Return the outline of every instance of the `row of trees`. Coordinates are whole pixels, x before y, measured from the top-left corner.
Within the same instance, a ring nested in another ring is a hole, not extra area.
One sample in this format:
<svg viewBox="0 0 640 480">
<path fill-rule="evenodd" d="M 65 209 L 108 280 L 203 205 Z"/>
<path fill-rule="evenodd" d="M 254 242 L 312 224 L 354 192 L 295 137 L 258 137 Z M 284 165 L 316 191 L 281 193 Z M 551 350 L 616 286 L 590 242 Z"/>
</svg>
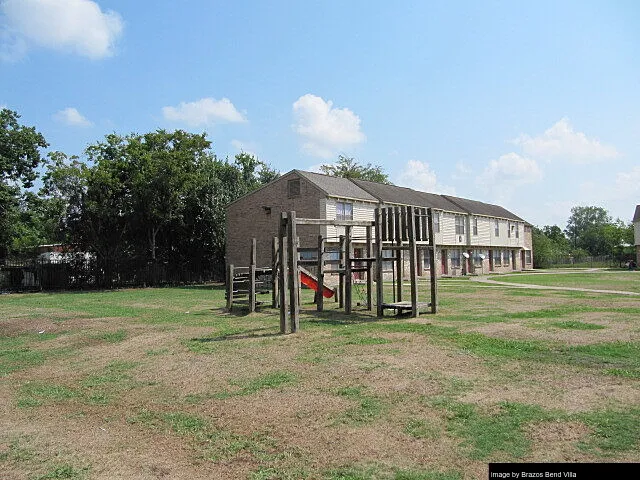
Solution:
<svg viewBox="0 0 640 480">
<path fill-rule="evenodd" d="M 634 242 L 633 224 L 626 224 L 620 219 L 613 219 L 604 208 L 593 206 L 576 206 L 571 209 L 571 214 L 564 230 L 555 225 L 533 228 L 533 247 L 536 266 L 541 267 L 548 266 L 556 257 L 572 257 L 577 258 L 589 256 L 620 256 L 630 249 Z"/>
<path fill-rule="evenodd" d="M 206 134 L 194 134 L 179 130 L 171 132 L 160 130 L 144 134 L 119 135 L 109 134 L 103 140 L 88 146 L 82 159 L 55 151 L 42 159 L 40 149 L 48 146 L 43 136 L 33 128 L 20 125 L 18 113 L 5 109 L 0 112 L 0 166 L 2 175 L 0 183 L 0 254 L 17 256 L 31 254 L 35 246 L 48 243 L 72 244 L 95 253 L 98 263 L 112 264 L 123 258 L 140 258 L 149 262 L 168 261 L 188 264 L 223 265 L 225 234 L 225 205 L 237 198 L 276 178 L 279 174 L 248 153 L 237 154 L 232 162 L 216 158 Z M 29 190 L 40 173 L 42 186 L 37 193 Z"/>
</svg>

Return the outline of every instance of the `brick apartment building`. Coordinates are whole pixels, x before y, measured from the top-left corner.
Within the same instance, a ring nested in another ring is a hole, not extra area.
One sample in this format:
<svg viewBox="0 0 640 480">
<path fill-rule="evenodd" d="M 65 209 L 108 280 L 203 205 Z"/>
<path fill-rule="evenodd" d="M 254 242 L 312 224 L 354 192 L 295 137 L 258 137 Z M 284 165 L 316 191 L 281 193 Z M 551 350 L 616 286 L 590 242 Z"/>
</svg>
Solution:
<svg viewBox="0 0 640 480">
<path fill-rule="evenodd" d="M 373 220 L 375 208 L 406 205 L 433 209 L 434 219 L 437 275 L 459 276 L 468 273 L 508 272 L 532 268 L 533 261 L 531 225 L 519 217 L 500 206 L 452 196 L 427 193 L 408 188 L 359 180 L 353 180 L 297 170 L 293 170 L 274 181 L 228 205 L 227 214 L 226 262 L 238 266 L 247 266 L 249 262 L 251 237 L 257 239 L 258 266 L 270 266 L 273 237 L 277 236 L 280 213 L 295 210 L 297 217 L 346 220 Z M 301 247 L 316 247 L 318 234 L 325 236 L 329 257 L 338 255 L 340 235 L 344 235 L 344 227 L 305 225 L 297 228 Z M 353 231 L 354 257 L 363 256 L 365 229 L 355 227 Z M 429 266 L 428 250 L 419 250 L 418 275 L 427 275 Z M 404 265 L 408 272 L 408 261 Z"/>
</svg>

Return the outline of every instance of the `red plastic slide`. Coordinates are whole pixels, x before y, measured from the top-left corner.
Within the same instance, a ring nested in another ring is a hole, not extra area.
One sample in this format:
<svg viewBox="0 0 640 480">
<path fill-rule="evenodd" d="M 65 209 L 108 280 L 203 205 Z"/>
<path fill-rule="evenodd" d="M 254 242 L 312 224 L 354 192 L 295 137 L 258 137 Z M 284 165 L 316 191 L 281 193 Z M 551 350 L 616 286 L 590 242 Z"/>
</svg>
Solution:
<svg viewBox="0 0 640 480">
<path fill-rule="evenodd" d="M 300 277 L 301 283 L 317 292 L 319 287 L 318 282 L 316 277 L 309 272 L 305 270 L 301 269 L 300 272 Z M 334 294 L 334 291 L 326 286 L 323 286 L 323 290 L 322 295 L 326 298 L 332 298 Z"/>
</svg>

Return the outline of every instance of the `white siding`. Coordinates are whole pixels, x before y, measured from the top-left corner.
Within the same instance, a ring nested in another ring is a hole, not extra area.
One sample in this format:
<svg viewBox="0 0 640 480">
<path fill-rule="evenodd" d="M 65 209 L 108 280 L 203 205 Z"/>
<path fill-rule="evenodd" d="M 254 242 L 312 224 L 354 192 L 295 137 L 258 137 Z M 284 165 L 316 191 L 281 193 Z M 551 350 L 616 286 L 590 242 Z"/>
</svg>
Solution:
<svg viewBox="0 0 640 480">
<path fill-rule="evenodd" d="M 471 245 L 477 245 L 482 246 L 491 245 L 491 229 L 493 224 L 492 219 L 485 217 L 477 216 L 478 222 L 478 235 L 474 236 L 472 233 L 471 238 Z M 472 228 L 473 226 L 473 219 L 472 221 Z"/>
<path fill-rule="evenodd" d="M 634 231 L 635 245 L 640 245 L 640 222 L 636 222 L 635 224 L 634 222 Z"/>
<path fill-rule="evenodd" d="M 442 239 L 440 243 L 444 245 L 456 245 L 459 243 L 457 237 L 455 233 L 455 215 L 447 212 L 442 212 L 440 218 L 440 223 L 441 237 Z"/>
<path fill-rule="evenodd" d="M 375 212 L 376 204 L 364 202 L 360 202 L 349 200 L 344 200 L 332 198 L 325 199 L 325 218 L 333 220 L 336 219 L 336 202 L 343 202 L 353 204 L 353 220 L 373 221 L 375 218 Z M 329 238 L 329 242 L 338 242 L 337 237 L 346 233 L 344 227 L 326 226 L 325 238 Z M 352 232 L 352 236 L 358 238 L 365 238 L 366 234 L 366 228 L 362 227 L 355 227 Z"/>
</svg>

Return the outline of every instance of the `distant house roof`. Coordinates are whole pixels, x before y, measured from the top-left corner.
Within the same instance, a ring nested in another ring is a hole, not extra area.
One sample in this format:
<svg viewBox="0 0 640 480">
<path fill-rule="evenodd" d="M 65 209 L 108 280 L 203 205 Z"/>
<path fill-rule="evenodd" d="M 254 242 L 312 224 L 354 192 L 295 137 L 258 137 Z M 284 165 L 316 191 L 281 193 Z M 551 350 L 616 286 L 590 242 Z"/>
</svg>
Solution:
<svg viewBox="0 0 640 480">
<path fill-rule="evenodd" d="M 467 212 L 471 214 L 503 218 L 527 223 L 521 218 L 511 212 L 500 206 L 491 204 L 484 203 L 479 201 L 445 195 L 442 196 L 463 208 Z"/>
<path fill-rule="evenodd" d="M 377 198 L 381 203 L 408 205 L 465 213 L 463 209 L 440 195 L 423 192 L 404 187 L 354 179 L 353 182 Z"/>
<path fill-rule="evenodd" d="M 637 205 L 636 207 L 634 216 L 632 221 L 633 223 L 638 222 L 640 222 L 640 205 Z"/>
<path fill-rule="evenodd" d="M 377 202 L 378 200 L 373 196 L 348 179 L 341 177 L 337 177 L 316 173 L 297 170 L 292 170 L 314 184 L 328 195 L 333 197 L 337 197 L 362 200 L 364 201 Z"/>
</svg>

